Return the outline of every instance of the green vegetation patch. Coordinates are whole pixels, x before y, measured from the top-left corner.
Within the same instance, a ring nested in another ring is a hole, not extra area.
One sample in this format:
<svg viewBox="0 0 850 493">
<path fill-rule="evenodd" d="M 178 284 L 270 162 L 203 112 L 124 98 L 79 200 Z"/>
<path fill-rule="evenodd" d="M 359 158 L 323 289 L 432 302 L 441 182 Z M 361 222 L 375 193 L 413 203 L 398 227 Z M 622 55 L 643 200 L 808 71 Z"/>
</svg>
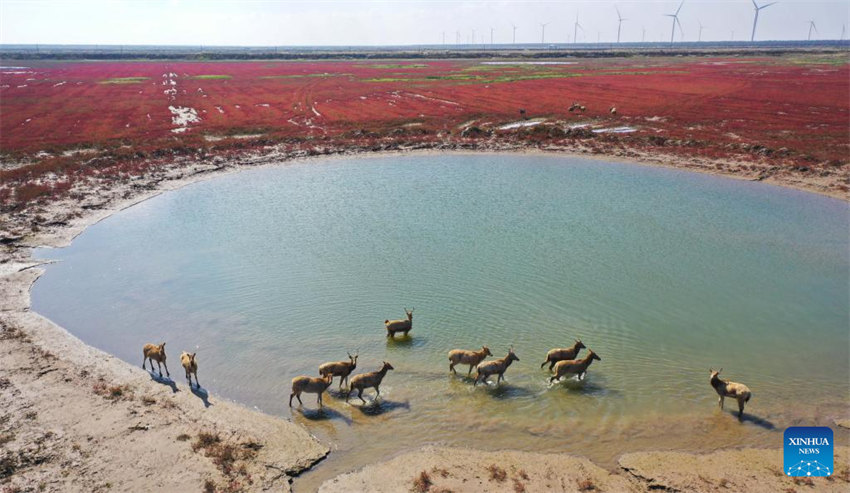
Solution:
<svg viewBox="0 0 850 493">
<path fill-rule="evenodd" d="M 231 75 L 213 74 L 205 74 L 204 75 L 190 76 L 191 79 L 209 80 L 222 79 L 231 79 L 232 77 Z"/>
<path fill-rule="evenodd" d="M 368 67 L 379 69 L 419 69 L 426 68 L 429 66 L 426 64 L 375 64 Z"/>
<path fill-rule="evenodd" d="M 113 78 L 98 82 L 101 84 L 132 84 L 141 83 L 150 79 L 149 77 L 122 77 L 118 78 Z"/>
</svg>

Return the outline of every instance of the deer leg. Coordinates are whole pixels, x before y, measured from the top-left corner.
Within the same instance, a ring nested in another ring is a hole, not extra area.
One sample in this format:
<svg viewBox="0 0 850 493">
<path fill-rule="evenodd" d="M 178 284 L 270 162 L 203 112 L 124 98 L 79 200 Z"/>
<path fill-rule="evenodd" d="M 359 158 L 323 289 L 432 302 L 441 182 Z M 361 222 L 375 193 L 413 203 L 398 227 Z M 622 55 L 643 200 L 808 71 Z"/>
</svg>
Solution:
<svg viewBox="0 0 850 493">
<path fill-rule="evenodd" d="M 358 397 L 364 404 L 366 403 L 365 399 L 363 399 L 362 395 L 363 389 L 361 388 L 359 389 L 358 390 Z"/>
<path fill-rule="evenodd" d="M 449 366 L 450 371 L 456 375 L 457 373 L 454 368 L 454 363 L 450 363 L 450 368 Z"/>
<path fill-rule="evenodd" d="M 146 369 L 146 365 L 145 367 L 147 361 L 147 357 L 145 357 L 147 356 L 143 357 L 143 361 L 142 368 L 145 369 Z"/>
<path fill-rule="evenodd" d="M 377 386 L 375 387 L 376 391 L 376 398 L 381 395 L 380 394 L 379 386 Z"/>
<path fill-rule="evenodd" d="M 292 400 L 295 395 L 295 392 L 291 393 L 289 401 L 289 407 L 292 407 Z"/>
<path fill-rule="evenodd" d="M 196 385 L 197 388 L 200 388 L 199 380 L 198 379 L 197 372 L 194 373 Z"/>
<path fill-rule="evenodd" d="M 158 360 L 157 362 L 158 366 L 158 371 L 161 378 L 162 375 L 162 369 L 161 364 Z M 152 364 L 151 365 L 152 367 Z"/>
<path fill-rule="evenodd" d="M 164 361 L 163 360 L 163 364 L 166 370 L 166 376 L 170 377 L 170 375 L 169 371 L 167 367 L 167 363 Z"/>
<path fill-rule="evenodd" d="M 554 368 L 556 362 L 555 361 L 551 361 L 550 364 L 549 369 L 550 373 L 553 369 L 553 366 Z"/>
<path fill-rule="evenodd" d="M 471 375 L 471 370 L 472 370 L 474 365 L 470 365 L 468 371 L 468 373 L 467 377 L 470 377 Z"/>
<path fill-rule="evenodd" d="M 720 396 L 719 399 L 719 406 L 722 411 L 724 407 L 724 396 Z"/>
<path fill-rule="evenodd" d="M 739 414 L 739 418 L 740 420 L 743 416 L 743 413 L 745 404 L 743 400 L 739 398 L 738 400 Z"/>
<path fill-rule="evenodd" d="M 558 376 L 557 375 L 553 375 L 550 379 L 549 382 L 550 384 L 557 380 L 558 378 Z"/>
<path fill-rule="evenodd" d="M 322 399 L 322 393 L 320 392 L 317 399 L 320 410 L 323 406 Z"/>
</svg>

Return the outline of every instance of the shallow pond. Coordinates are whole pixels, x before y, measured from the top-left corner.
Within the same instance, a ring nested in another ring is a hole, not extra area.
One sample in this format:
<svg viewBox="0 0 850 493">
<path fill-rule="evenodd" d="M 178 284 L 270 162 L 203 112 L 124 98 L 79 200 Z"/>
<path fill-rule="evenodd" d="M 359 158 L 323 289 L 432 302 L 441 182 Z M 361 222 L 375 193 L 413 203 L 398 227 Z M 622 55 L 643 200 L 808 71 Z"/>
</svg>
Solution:
<svg viewBox="0 0 850 493">
<path fill-rule="evenodd" d="M 38 256 L 59 259 L 32 288 L 33 307 L 90 344 L 140 366 L 142 344 L 167 340 L 173 377 L 182 382 L 178 356 L 182 349 L 198 351 L 200 383 L 216 398 L 228 398 L 301 423 L 335 449 L 327 462 L 295 483 L 306 491 L 330 475 L 426 443 L 578 453 L 609 465 L 621 451 L 651 448 L 707 449 L 748 444 L 779 445 L 782 429 L 792 423 L 829 424 L 832 416 L 847 412 L 849 364 L 848 205 L 841 201 L 777 187 L 679 171 L 568 157 L 446 154 L 338 159 L 250 170 L 205 181 L 150 199 L 90 227 L 66 249 L 37 251 Z M 376 369 L 384 359 L 396 367 L 386 378 L 379 404 L 347 405 L 336 390 L 326 400 L 326 412 L 316 412 L 315 396 L 306 396 L 303 412 L 291 412 L 287 404 L 291 377 L 316 374 L 318 363 L 341 359 L 357 349 L 360 353 L 358 372 Z M 449 376 L 446 352 L 453 348 L 476 349 L 486 343 L 498 358 L 513 344 L 519 358 L 500 387 L 473 387 L 470 379 Z M 586 380 L 550 384 L 541 364 L 548 348 L 569 345 L 578 337 L 603 358 L 591 365 Z M 716 410 L 716 397 L 707 381 L 709 367 L 725 367 L 724 376 L 747 383 L 755 393 L 744 423 Z M 410 339 L 387 340 L 382 320 L 403 317 L 403 307 L 416 306 Z"/>
</svg>

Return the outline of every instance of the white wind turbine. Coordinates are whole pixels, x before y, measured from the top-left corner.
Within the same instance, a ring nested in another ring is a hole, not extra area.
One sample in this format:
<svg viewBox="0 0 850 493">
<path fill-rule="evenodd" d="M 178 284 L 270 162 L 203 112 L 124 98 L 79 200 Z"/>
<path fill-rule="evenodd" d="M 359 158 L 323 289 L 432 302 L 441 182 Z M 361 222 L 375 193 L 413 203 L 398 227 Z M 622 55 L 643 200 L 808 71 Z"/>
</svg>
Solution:
<svg viewBox="0 0 850 493">
<path fill-rule="evenodd" d="M 815 33 L 817 33 L 817 29 L 813 20 L 810 20 L 809 25 L 808 40 L 811 40 L 812 33 L 813 29 Z"/>
<path fill-rule="evenodd" d="M 699 30 L 698 41 L 701 41 L 701 34 L 705 26 L 700 23 L 702 22 L 699 22 Z"/>
<path fill-rule="evenodd" d="M 515 24 L 511 24 L 513 29 L 513 44 L 517 43 L 516 42 L 516 33 L 517 27 Z"/>
<path fill-rule="evenodd" d="M 615 9 L 617 13 L 618 19 L 618 28 L 617 39 L 617 43 L 621 42 L 620 41 L 621 26 L 623 21 L 628 20 L 628 19 L 622 17 L 617 7 L 615 5 Z"/>
<path fill-rule="evenodd" d="M 541 30 L 542 28 L 541 35 L 541 44 L 545 44 L 545 27 L 550 23 L 541 23 Z"/>
<path fill-rule="evenodd" d="M 778 2 L 773 2 L 765 4 L 760 6 L 753 0 L 752 0 L 753 6 L 754 4 L 755 13 L 752 32 L 751 39 L 751 43 L 754 39 L 755 33 L 760 10 L 764 9 Z"/>
<path fill-rule="evenodd" d="M 665 14 L 665 16 L 671 17 L 673 20 L 671 31 L 671 36 L 670 43 L 673 44 L 674 40 L 675 29 L 678 24 L 680 31 L 683 36 L 683 31 L 679 20 L 678 15 L 684 3 L 684 0 L 682 1 L 674 14 Z"/>
<path fill-rule="evenodd" d="M 574 36 L 573 38 L 574 44 L 577 43 L 577 33 L 578 29 L 581 29 L 584 33 L 584 30 L 580 24 L 579 23 L 578 19 L 579 17 L 577 12 L 576 17 L 576 19 L 574 25 Z"/>
</svg>

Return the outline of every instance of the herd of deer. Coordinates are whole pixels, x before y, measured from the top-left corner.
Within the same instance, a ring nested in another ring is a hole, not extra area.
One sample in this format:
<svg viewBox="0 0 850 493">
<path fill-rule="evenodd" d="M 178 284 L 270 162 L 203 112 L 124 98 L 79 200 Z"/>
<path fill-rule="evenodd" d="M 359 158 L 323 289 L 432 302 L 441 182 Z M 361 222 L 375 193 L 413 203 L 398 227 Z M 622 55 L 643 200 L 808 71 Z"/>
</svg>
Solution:
<svg viewBox="0 0 850 493">
<path fill-rule="evenodd" d="M 348 383 L 347 403 L 354 389 L 358 391 L 357 397 L 365 404 L 362 394 L 365 389 L 375 388 L 377 398 L 380 394 L 380 386 L 387 372 L 394 369 L 390 363 L 383 361 L 380 370 L 350 376 L 356 368 L 359 352 L 352 355 L 348 352 L 348 361 L 327 362 L 317 368 L 321 377 L 299 376 L 292 379 L 289 403 L 291 408 L 293 396 L 302 406 L 301 393 L 318 394 L 318 406 L 323 407 L 322 395 L 331 385 L 334 377 L 339 377 L 339 387 L 341 391 L 343 383 Z M 484 346 L 478 351 L 455 349 L 448 352 L 449 371 L 456 375 L 455 365 L 468 365 L 468 377 L 474 367 L 477 371 L 473 386 L 481 382 L 486 383 L 489 377 L 497 375 L 496 385 L 500 383 L 512 362 L 519 361 L 512 346 L 505 357 L 484 362 L 484 358 L 492 355 L 488 346 Z M 592 361 L 602 359 L 577 338 L 571 347 L 550 349 L 540 369 L 549 363 L 550 383 L 571 375 L 576 375 L 579 381 L 583 380 Z M 752 394 L 748 387 L 740 383 L 719 379 L 721 370 L 710 369 L 710 383 L 719 396 L 718 405 L 722 410 L 725 396 L 737 399 L 739 410 L 739 419 L 743 417 L 744 404 L 750 400 Z M 166 370 L 166 375 L 170 376 L 166 363 L 165 342 L 158 345 L 146 344 L 143 349 L 143 370 L 148 361 L 153 372 L 153 362 L 157 361 L 160 377 L 164 365 Z M 402 320 L 384 320 L 387 336 L 392 338 L 398 333 L 408 334 L 412 330 L 413 309 L 405 309 L 407 318 Z M 191 387 L 191 375 L 195 375 L 195 383 L 198 388 L 196 353 L 188 353 L 184 351 L 181 355 L 181 362 Z M 579 351 L 588 348 L 587 356 L 577 360 Z"/>
</svg>

